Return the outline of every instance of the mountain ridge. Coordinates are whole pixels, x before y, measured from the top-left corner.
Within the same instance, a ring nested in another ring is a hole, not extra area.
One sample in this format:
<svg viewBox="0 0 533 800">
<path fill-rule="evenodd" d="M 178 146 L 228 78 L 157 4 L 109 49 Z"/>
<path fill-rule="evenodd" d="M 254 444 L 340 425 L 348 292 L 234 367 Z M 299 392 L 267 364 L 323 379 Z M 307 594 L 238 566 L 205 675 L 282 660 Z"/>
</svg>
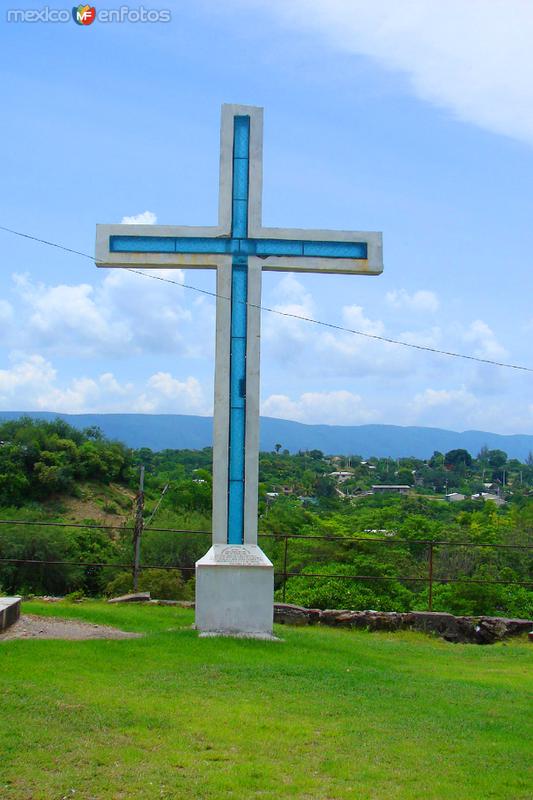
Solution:
<svg viewBox="0 0 533 800">
<path fill-rule="evenodd" d="M 273 450 L 278 443 L 290 451 L 317 449 L 329 454 L 336 454 L 387 457 L 408 457 L 429 458 L 435 450 L 444 452 L 461 447 L 476 455 L 483 446 L 493 449 L 502 449 L 511 457 L 524 461 L 533 450 L 533 434 L 501 434 L 472 430 L 459 432 L 440 428 L 378 424 L 352 426 L 314 425 L 288 420 L 261 416 L 260 442 L 261 450 Z M 153 450 L 172 449 L 201 449 L 212 445 L 212 418 L 193 415 L 116 413 L 72 414 L 42 411 L 36 412 L 0 411 L 0 421 L 17 419 L 22 416 L 48 420 L 59 417 L 75 427 L 81 429 L 97 425 L 108 438 L 117 439 L 134 448 L 147 447 Z"/>
</svg>

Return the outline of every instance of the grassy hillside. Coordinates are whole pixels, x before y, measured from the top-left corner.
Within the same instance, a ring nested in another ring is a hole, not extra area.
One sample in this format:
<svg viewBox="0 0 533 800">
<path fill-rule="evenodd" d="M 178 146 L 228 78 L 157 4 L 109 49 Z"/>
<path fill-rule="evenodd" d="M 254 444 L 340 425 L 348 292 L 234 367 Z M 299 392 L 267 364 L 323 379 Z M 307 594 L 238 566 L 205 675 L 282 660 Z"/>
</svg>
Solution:
<svg viewBox="0 0 533 800">
<path fill-rule="evenodd" d="M 472 800 L 478 798 L 529 800 L 533 783 L 531 768 L 531 644 L 517 641 L 488 648 L 454 645 L 415 634 L 373 634 L 320 629 L 277 629 L 284 641 L 276 643 L 221 639 L 200 639 L 190 628 L 191 612 L 161 607 L 116 607 L 93 602 L 81 605 L 26 605 L 25 610 L 110 624 L 147 634 L 143 639 L 121 641 L 13 641 L 0 643 L 0 751 L 0 794 L 4 800 L 47 800 L 72 797 L 82 800 L 179 800 L 187 798 L 233 800 L 298 798 L 304 800 Z"/>
<path fill-rule="evenodd" d="M 65 494 L 52 497 L 40 503 L 40 508 L 43 518 L 51 519 L 60 517 L 62 521 L 75 523 L 84 520 L 92 520 L 99 524 L 116 526 L 124 524 L 131 524 L 133 518 L 135 494 L 129 487 L 116 484 L 105 484 L 94 482 L 80 482 L 77 486 L 77 497 Z"/>
</svg>

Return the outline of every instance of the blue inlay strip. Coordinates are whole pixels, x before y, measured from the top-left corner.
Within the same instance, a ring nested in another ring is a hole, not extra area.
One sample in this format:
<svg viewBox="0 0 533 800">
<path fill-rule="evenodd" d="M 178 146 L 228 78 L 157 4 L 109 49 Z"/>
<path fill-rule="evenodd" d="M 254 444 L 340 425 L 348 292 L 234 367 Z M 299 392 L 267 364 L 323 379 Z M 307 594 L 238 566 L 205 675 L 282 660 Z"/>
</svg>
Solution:
<svg viewBox="0 0 533 800">
<path fill-rule="evenodd" d="M 247 207 L 248 205 L 246 200 L 234 199 L 232 206 L 232 232 L 235 251 L 238 251 L 239 241 L 246 237 L 247 223 Z"/>
<path fill-rule="evenodd" d="M 250 116 L 236 116 L 234 119 L 234 140 L 233 157 L 236 158 L 249 159 Z"/>
<path fill-rule="evenodd" d="M 247 298 L 248 280 L 246 256 L 235 256 L 232 265 L 230 383 L 229 471 L 228 496 L 228 542 L 232 544 L 242 544 L 244 540 L 244 501 L 246 406 L 246 362 Z"/>
<path fill-rule="evenodd" d="M 253 252 L 253 244 L 247 240 L 248 228 L 249 158 L 250 118 L 246 116 L 236 116 L 234 122 L 232 204 L 232 235 L 230 245 L 233 256 L 232 268 L 231 318 L 230 367 L 230 414 L 229 427 L 228 524 L 227 539 L 229 544 L 242 544 L 244 540 L 245 437 L 246 433 L 246 357 L 247 335 L 248 254 Z"/>
<path fill-rule="evenodd" d="M 230 481 L 228 485 L 228 544 L 243 544 L 243 520 L 244 498 L 244 480 Z"/>
<path fill-rule="evenodd" d="M 170 237 L 110 236 L 109 245 L 110 252 L 175 252 L 175 237 Z"/>
<path fill-rule="evenodd" d="M 233 195 L 234 199 L 238 199 L 246 201 L 248 192 L 248 171 L 249 163 L 248 159 L 239 158 L 235 158 L 233 162 Z"/>
<path fill-rule="evenodd" d="M 196 253 L 231 254 L 232 240 L 227 238 L 191 237 L 175 237 L 175 251 L 185 253 Z"/>
<path fill-rule="evenodd" d="M 258 256 L 282 255 L 283 256 L 303 256 L 303 242 L 295 240 L 276 240 L 260 239 L 255 241 L 255 249 Z"/>
<path fill-rule="evenodd" d="M 250 116 L 235 116 L 234 121 L 233 167 L 232 202 L 232 237 L 242 239 L 247 237 L 248 231 L 248 204 L 249 182 L 249 149 L 250 127 Z"/>
<path fill-rule="evenodd" d="M 253 255 L 260 257 L 278 256 L 295 257 L 313 256 L 334 258 L 367 259 L 367 244 L 362 242 L 340 242 L 261 239 L 251 239 L 240 237 L 202 237 L 110 236 L 110 252 L 169 252 L 202 254 Z M 243 229 L 247 227 L 247 200 L 236 198 L 233 203 L 233 228 Z"/>
<path fill-rule="evenodd" d="M 367 258 L 367 243 L 347 242 L 309 241 L 311 242 L 303 242 L 304 256 L 312 256 L 342 258 Z"/>
</svg>

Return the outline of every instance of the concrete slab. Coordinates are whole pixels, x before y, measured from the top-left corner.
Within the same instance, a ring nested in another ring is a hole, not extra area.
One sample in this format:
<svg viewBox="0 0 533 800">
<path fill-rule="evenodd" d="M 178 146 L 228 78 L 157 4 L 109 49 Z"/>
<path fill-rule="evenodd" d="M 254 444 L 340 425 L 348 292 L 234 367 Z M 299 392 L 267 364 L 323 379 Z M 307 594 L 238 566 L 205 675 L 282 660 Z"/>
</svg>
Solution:
<svg viewBox="0 0 533 800">
<path fill-rule="evenodd" d="M 0 632 L 4 631 L 18 620 L 20 616 L 21 604 L 21 597 L 16 596 L 14 597 L 0 597 Z"/>
</svg>

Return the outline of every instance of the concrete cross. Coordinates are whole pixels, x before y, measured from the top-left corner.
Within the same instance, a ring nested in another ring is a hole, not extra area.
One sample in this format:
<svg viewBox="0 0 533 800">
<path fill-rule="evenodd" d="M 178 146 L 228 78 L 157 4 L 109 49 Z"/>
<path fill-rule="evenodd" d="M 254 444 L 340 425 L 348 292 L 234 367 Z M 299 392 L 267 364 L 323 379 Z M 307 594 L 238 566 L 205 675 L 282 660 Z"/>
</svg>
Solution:
<svg viewBox="0 0 533 800">
<path fill-rule="evenodd" d="M 205 591 L 197 589 L 197 625 L 201 630 L 268 633 L 272 626 L 272 566 L 257 546 L 257 509 L 259 434 L 259 366 L 261 270 L 337 273 L 375 275 L 382 272 L 382 236 L 376 232 L 365 232 L 263 228 L 261 210 L 263 117 L 262 108 L 223 104 L 221 124 L 219 226 L 189 227 L 130 225 L 97 225 L 96 264 L 103 267 L 164 268 L 217 268 L 217 303 L 213 470 L 213 547 L 197 566 L 197 582 L 217 566 L 222 567 L 205 585 Z M 263 598 L 257 595 L 258 580 L 254 567 L 265 573 Z M 209 606 L 207 617 L 201 610 Z M 254 603 L 262 606 L 253 612 Z"/>
</svg>

